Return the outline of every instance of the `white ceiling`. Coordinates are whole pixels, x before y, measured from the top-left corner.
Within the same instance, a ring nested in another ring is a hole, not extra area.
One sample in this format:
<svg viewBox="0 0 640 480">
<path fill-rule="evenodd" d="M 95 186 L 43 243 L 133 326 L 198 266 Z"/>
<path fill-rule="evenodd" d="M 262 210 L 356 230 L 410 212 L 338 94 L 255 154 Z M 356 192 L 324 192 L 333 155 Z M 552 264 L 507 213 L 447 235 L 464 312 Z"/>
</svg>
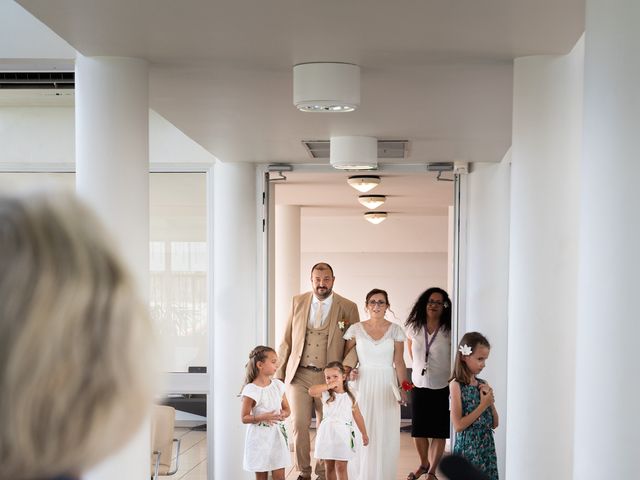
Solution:
<svg viewBox="0 0 640 480">
<path fill-rule="evenodd" d="M 292 172 L 285 174 L 288 180 L 275 183 L 275 200 L 277 205 L 300 205 L 304 216 L 350 216 L 363 214 L 367 209 L 358 202 L 358 195 L 364 195 L 347 184 L 348 173 L 341 172 L 329 173 L 302 173 Z M 436 174 L 425 171 L 421 173 L 380 173 L 381 182 L 376 188 L 366 193 L 387 195 L 386 203 L 377 209 L 395 216 L 446 216 L 454 198 L 453 182 L 436 180 Z M 443 173 L 443 177 L 452 179 L 451 173 Z"/>
<path fill-rule="evenodd" d="M 511 134 L 512 58 L 526 55 L 567 53 L 584 30 L 584 0 L 209 0 L 46 0 L 18 0 L 27 9 L 84 55 L 140 56 L 151 61 L 150 100 L 152 108 L 223 161 L 312 163 L 300 142 L 304 139 L 326 139 L 333 135 L 369 135 L 381 138 L 410 140 L 410 163 L 447 160 L 500 161 L 509 147 Z M 354 62 L 362 66 L 362 107 L 356 112 L 343 114 L 315 114 L 298 112 L 292 105 L 292 65 L 312 61 Z"/>
</svg>

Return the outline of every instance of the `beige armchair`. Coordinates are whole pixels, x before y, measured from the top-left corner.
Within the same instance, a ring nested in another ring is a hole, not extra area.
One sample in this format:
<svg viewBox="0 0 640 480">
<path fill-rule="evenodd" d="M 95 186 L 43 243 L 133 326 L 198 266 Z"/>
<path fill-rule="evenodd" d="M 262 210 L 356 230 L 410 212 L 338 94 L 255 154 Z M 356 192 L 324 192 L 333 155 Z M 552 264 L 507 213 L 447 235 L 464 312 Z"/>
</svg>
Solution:
<svg viewBox="0 0 640 480">
<path fill-rule="evenodd" d="M 151 479 L 157 480 L 158 476 L 168 476 L 173 475 L 178 471 L 180 448 L 180 440 L 174 437 L 175 411 L 174 407 L 156 405 L 153 409 L 151 424 L 151 444 L 152 448 L 150 469 L 151 467 Z M 175 463 L 175 467 L 171 470 L 174 443 L 176 443 Z"/>
</svg>

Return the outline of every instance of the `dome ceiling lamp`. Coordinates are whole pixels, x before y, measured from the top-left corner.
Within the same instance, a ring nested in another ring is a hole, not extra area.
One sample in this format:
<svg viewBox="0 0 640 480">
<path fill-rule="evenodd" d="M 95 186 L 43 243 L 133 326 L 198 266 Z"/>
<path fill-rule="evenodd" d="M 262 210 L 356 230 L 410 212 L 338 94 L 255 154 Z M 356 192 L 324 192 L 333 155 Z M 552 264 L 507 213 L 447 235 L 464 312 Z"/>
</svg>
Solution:
<svg viewBox="0 0 640 480">
<path fill-rule="evenodd" d="M 379 224 L 385 220 L 388 216 L 387 212 L 370 211 L 364 213 L 364 216 L 366 220 L 373 224 Z"/>
<path fill-rule="evenodd" d="M 377 158 L 378 152 L 377 143 L 377 138 L 364 136 L 335 136 L 330 138 L 330 163 L 334 168 L 344 170 L 373 170 L 377 169 Z"/>
<path fill-rule="evenodd" d="M 355 175 L 349 177 L 347 181 L 349 185 L 360 192 L 365 193 L 373 189 L 380 184 L 381 180 L 380 176 L 370 175 Z"/>
<path fill-rule="evenodd" d="M 360 104 L 360 67 L 354 64 L 333 62 L 300 63 L 293 67 L 293 103 L 300 110 L 306 112 L 344 113 L 356 110 Z"/>
<path fill-rule="evenodd" d="M 382 205 L 386 202 L 386 195 L 359 195 L 358 199 L 361 204 L 366 207 L 370 210 L 374 210 Z"/>
</svg>

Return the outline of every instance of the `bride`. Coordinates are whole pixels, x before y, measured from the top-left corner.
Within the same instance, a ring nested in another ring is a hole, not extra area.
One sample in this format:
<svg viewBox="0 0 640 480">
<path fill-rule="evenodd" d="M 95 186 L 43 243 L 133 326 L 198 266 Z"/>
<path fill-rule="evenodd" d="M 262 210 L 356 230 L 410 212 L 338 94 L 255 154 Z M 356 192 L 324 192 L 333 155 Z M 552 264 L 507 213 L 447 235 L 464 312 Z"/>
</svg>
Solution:
<svg viewBox="0 0 640 480">
<path fill-rule="evenodd" d="M 373 289 L 366 296 L 366 309 L 370 319 L 352 325 L 344 335 L 346 353 L 355 346 L 359 361 L 357 395 L 359 406 L 364 418 L 370 441 L 368 447 L 359 449 L 358 458 L 354 464 L 358 469 L 357 476 L 348 478 L 359 480 L 387 480 L 395 478 L 400 445 L 400 403 L 406 402 L 406 393 L 398 388 L 398 384 L 407 381 L 407 370 L 403 359 L 405 335 L 400 326 L 385 319 L 385 313 L 390 307 L 386 290 Z"/>
</svg>

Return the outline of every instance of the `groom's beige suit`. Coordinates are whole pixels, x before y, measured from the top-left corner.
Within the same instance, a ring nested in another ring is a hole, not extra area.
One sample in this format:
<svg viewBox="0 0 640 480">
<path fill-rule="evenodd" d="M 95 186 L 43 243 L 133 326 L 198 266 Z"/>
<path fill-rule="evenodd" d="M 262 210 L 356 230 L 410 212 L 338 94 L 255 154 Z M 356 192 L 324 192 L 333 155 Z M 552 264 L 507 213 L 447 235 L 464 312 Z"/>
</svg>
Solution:
<svg viewBox="0 0 640 480">
<path fill-rule="evenodd" d="M 359 321 L 358 309 L 355 303 L 335 293 L 326 319 L 320 328 L 310 327 L 309 319 L 313 295 L 312 291 L 294 297 L 283 339 L 278 351 L 278 357 L 281 364 L 274 377 L 284 380 L 288 387 L 288 396 L 291 404 L 293 423 L 293 438 L 297 468 L 305 478 L 311 478 L 309 427 L 315 405 L 317 420 L 322 419 L 322 406 L 320 399 L 312 397 L 308 394 L 308 389 L 311 385 L 324 383 L 323 367 L 333 361 L 340 361 L 346 366 L 353 368 L 357 362 L 356 350 L 352 349 L 345 358 L 343 334 L 350 325 Z M 320 478 L 324 478 L 324 465 L 319 461 L 316 466 L 316 473 Z"/>
</svg>

